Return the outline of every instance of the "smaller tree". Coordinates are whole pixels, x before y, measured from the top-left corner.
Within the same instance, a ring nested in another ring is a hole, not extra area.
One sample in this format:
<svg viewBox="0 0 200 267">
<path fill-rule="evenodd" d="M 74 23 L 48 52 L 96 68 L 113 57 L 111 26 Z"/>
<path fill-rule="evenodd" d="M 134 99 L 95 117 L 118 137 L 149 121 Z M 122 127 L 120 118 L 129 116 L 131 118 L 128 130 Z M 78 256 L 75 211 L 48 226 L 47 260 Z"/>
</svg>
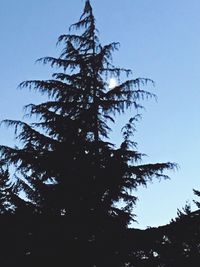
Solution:
<svg viewBox="0 0 200 267">
<path fill-rule="evenodd" d="M 0 166 L 0 214 L 4 214 L 4 215 L 12 212 L 13 210 L 11 202 L 12 194 L 12 187 L 10 183 L 9 182 L 9 173 L 7 169 L 5 170 L 3 166 Z"/>
</svg>

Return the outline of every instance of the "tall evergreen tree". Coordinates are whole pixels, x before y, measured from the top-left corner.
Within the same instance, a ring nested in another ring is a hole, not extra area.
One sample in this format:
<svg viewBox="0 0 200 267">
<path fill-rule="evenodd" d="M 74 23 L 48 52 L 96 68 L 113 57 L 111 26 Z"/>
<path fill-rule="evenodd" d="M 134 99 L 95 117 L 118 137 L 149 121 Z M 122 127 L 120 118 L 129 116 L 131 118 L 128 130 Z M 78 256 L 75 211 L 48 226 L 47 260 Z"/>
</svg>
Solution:
<svg viewBox="0 0 200 267">
<path fill-rule="evenodd" d="M 15 166 L 15 191 L 25 193 L 27 200 L 34 206 L 33 213 L 48 216 L 61 217 L 74 226 L 73 240 L 79 239 L 80 249 L 87 239 L 89 251 L 96 246 L 96 250 L 92 252 L 95 258 L 88 260 L 87 266 L 103 266 L 112 265 L 117 258 L 116 266 L 123 266 L 124 260 L 110 255 L 119 255 L 119 234 L 126 230 L 133 217 L 132 211 L 136 198 L 132 191 L 140 185 L 145 185 L 154 177 L 166 177 L 163 173 L 163 169 L 172 169 L 175 164 L 167 163 L 162 163 L 138 165 L 143 155 L 137 151 L 136 144 L 132 139 L 135 128 L 135 123 L 140 115 L 133 116 L 122 130 L 123 140 L 119 148 L 109 140 L 110 127 L 111 123 L 115 123 L 116 115 L 122 114 L 129 108 L 133 106 L 137 112 L 141 105 L 141 99 L 152 97 L 152 94 L 140 88 L 152 80 L 139 78 L 123 80 L 124 74 L 130 76 L 132 71 L 116 67 L 112 63 L 112 52 L 118 48 L 118 42 L 102 46 L 99 40 L 92 8 L 89 0 L 86 0 L 83 13 L 78 22 L 71 26 L 69 34 L 61 35 L 57 42 L 65 45 L 59 58 L 49 57 L 42 58 L 38 61 L 59 68 L 60 72 L 54 73 L 51 80 L 36 80 L 21 82 L 20 87 L 33 89 L 48 96 L 48 100 L 40 104 L 30 104 L 26 106 L 27 114 L 31 117 L 36 115 L 38 119 L 35 123 L 28 123 L 20 121 L 6 120 L 6 125 L 15 127 L 17 137 L 21 143 L 21 147 L 0 146 L 1 157 L 6 164 Z M 120 83 L 113 88 L 109 87 L 109 77 L 115 77 Z M 103 259 L 97 251 L 102 250 L 105 243 L 107 244 L 107 256 Z M 110 232 L 117 234 L 111 238 Z M 76 30 L 77 34 L 71 31 Z"/>
</svg>

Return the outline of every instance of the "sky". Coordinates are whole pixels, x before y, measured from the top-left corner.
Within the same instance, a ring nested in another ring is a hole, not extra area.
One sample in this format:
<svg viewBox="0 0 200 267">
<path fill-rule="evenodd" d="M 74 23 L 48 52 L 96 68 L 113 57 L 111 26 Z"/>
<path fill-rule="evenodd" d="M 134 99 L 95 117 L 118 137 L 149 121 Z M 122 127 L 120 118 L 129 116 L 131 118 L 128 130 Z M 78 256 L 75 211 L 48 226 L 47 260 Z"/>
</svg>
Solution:
<svg viewBox="0 0 200 267">
<path fill-rule="evenodd" d="M 188 201 L 194 210 L 193 199 L 197 199 L 193 194 L 192 189 L 200 189 L 200 63 L 200 0 L 170 0 L 166 1 L 154 0 L 91 0 L 102 44 L 118 41 L 121 45 L 119 51 L 114 54 L 114 61 L 115 65 L 132 69 L 134 78 L 141 77 L 152 78 L 155 82 L 155 87 L 150 86 L 145 89 L 157 94 L 158 101 L 152 100 L 144 101 L 145 109 L 142 113 L 142 120 L 138 123 L 135 138 L 138 144 L 138 150 L 148 155 L 144 158 L 144 163 L 169 162 L 176 162 L 179 166 L 178 171 L 166 172 L 172 179 L 159 181 L 155 180 L 146 187 L 139 188 L 135 193 L 138 197 L 137 205 L 134 211 L 137 221 L 133 226 L 137 228 L 155 227 L 169 223 L 177 214 L 177 209 L 182 209 Z M 69 26 L 78 20 L 81 14 L 84 4 L 84 0 L 1 0 L 0 15 L 0 120 L 9 119 L 23 119 L 23 106 L 29 103 L 40 103 L 43 98 L 32 92 L 17 89 L 19 83 L 25 80 L 40 79 L 48 79 L 53 72 L 50 68 L 34 63 L 38 58 L 46 56 L 58 56 L 62 47 L 56 46 L 58 36 L 68 32 Z M 12 131 L 1 126 L 0 131 L 0 144 L 15 145 Z M 119 119 L 113 128 L 112 141 L 119 142 L 119 130 L 127 116 Z"/>
</svg>

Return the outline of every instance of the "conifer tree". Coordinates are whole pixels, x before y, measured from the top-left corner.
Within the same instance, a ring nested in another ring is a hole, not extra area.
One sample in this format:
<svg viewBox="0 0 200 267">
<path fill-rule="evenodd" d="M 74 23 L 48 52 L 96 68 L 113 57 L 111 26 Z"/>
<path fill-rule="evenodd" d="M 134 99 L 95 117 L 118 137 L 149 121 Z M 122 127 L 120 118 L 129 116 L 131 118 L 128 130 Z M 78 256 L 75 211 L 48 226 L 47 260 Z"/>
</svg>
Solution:
<svg viewBox="0 0 200 267">
<path fill-rule="evenodd" d="M 12 203 L 11 205 L 12 199 L 11 201 L 12 193 L 12 187 L 10 183 L 9 182 L 9 175 L 8 170 L 3 168 L 3 166 L 0 166 L 0 214 L 4 214 L 4 215 L 9 213 L 10 214 L 15 209 L 13 208 L 12 210 Z"/>
<path fill-rule="evenodd" d="M 115 234 L 126 230 L 134 215 L 132 210 L 136 200 L 133 191 L 140 185 L 144 185 L 155 177 L 168 177 L 162 173 L 164 169 L 174 169 L 174 163 L 160 163 L 140 165 L 142 154 L 138 152 L 133 137 L 135 129 L 135 123 L 139 118 L 138 111 L 141 107 L 141 100 L 155 96 L 141 88 L 152 81 L 148 79 L 138 78 L 130 78 L 132 74 L 130 70 L 115 67 L 112 62 L 112 52 L 118 49 L 118 43 L 112 43 L 102 46 L 99 40 L 94 16 L 90 1 L 86 0 L 83 13 L 78 22 L 72 25 L 68 34 L 61 35 L 58 40 L 64 47 L 59 58 L 49 57 L 42 58 L 37 61 L 59 68 L 60 72 L 53 73 L 52 78 L 48 80 L 35 80 L 22 82 L 19 87 L 32 89 L 48 96 L 47 101 L 39 104 L 30 104 L 26 106 L 27 113 L 30 117 L 37 116 L 36 123 L 30 123 L 22 121 L 5 120 L 6 125 L 15 127 L 16 137 L 21 141 L 21 146 L 17 147 L 0 146 L 1 157 L 6 164 L 15 166 L 15 192 L 24 192 L 28 201 L 34 208 L 34 213 L 46 216 L 55 216 L 64 218 L 73 225 L 76 225 L 76 239 L 86 240 L 101 250 L 106 241 L 109 248 L 106 262 L 94 252 L 94 257 L 87 266 L 108 266 L 108 262 L 113 266 L 114 259 L 110 255 L 119 254 L 119 247 L 108 237 L 108 233 L 115 230 Z M 119 147 L 113 144 L 109 138 L 111 123 L 115 123 L 117 115 L 122 114 L 130 107 L 135 108 L 135 114 L 122 129 L 123 140 Z M 109 88 L 109 80 L 113 76 L 120 82 L 113 88 Z M 118 256 L 116 266 L 123 266 L 123 261 Z M 127 80 L 123 79 L 127 74 Z"/>
</svg>

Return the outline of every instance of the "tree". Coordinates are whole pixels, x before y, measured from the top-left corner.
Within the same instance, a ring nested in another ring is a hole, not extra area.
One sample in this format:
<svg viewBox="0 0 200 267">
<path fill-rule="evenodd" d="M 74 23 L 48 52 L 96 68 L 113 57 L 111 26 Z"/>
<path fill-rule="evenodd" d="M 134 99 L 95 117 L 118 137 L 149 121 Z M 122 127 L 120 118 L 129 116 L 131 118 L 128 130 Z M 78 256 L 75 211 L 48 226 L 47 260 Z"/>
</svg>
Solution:
<svg viewBox="0 0 200 267">
<path fill-rule="evenodd" d="M 9 179 L 9 174 L 8 170 L 3 168 L 3 166 L 1 166 L 0 169 L 0 214 L 7 214 L 12 212 L 12 203 L 11 205 L 12 199 L 11 201 L 12 195 L 12 188 L 11 184 L 8 183 Z"/>
<path fill-rule="evenodd" d="M 34 123 L 9 120 L 5 120 L 6 125 L 15 127 L 16 137 L 21 141 L 21 146 L 13 148 L 1 145 L 0 149 L 2 161 L 9 165 L 15 165 L 15 176 L 16 182 L 13 190 L 19 194 L 22 190 L 26 196 L 28 203 L 34 206 L 33 214 L 62 218 L 70 225 L 71 235 L 71 245 L 74 241 L 75 251 L 83 256 L 83 246 L 85 255 L 89 256 L 83 266 L 105 266 L 109 265 L 123 266 L 126 252 L 122 252 L 119 242 L 134 216 L 132 211 L 136 198 L 131 192 L 140 185 L 144 185 L 155 177 L 168 177 L 162 173 L 164 169 L 172 169 L 176 166 L 171 163 L 161 163 L 141 165 L 137 164 L 142 160 L 142 154 L 137 151 L 136 143 L 132 139 L 135 129 L 135 122 L 139 119 L 138 110 L 142 108 L 141 99 L 154 97 L 154 95 L 142 89 L 144 85 L 153 82 L 149 79 L 143 78 L 130 79 L 131 71 L 126 69 L 115 67 L 112 63 L 112 52 L 118 49 L 118 43 L 112 43 L 102 46 L 99 41 L 96 23 L 90 1 L 86 0 L 83 13 L 79 21 L 70 27 L 70 33 L 59 37 L 58 42 L 65 45 L 59 58 L 47 57 L 37 60 L 41 62 L 58 68 L 62 71 L 53 74 L 51 80 L 36 80 L 21 82 L 20 87 L 33 89 L 48 96 L 48 100 L 40 104 L 30 104 L 26 106 L 27 113 L 30 117 L 37 116 L 38 120 Z M 115 123 L 115 119 L 118 114 L 123 114 L 130 106 L 136 110 L 135 114 L 122 129 L 123 140 L 119 148 L 109 140 L 110 124 Z M 115 77 L 120 83 L 113 88 L 109 88 L 109 77 Z M 77 30 L 77 34 L 71 33 L 72 30 Z M 126 74 L 128 80 L 123 81 Z M 73 244 L 70 251 L 73 252 Z M 93 252 L 93 258 L 91 254 L 91 248 Z M 105 257 L 101 258 L 103 252 Z M 75 266 L 79 266 L 78 261 Z"/>
<path fill-rule="evenodd" d="M 177 217 L 168 224 L 154 228 L 147 228 L 146 230 L 134 229 L 130 229 L 127 233 L 126 242 L 125 246 L 130 255 L 129 260 L 130 266 L 155 267 L 155 266 L 170 267 L 182 266 L 183 267 L 193 266 L 195 267 L 199 266 L 200 254 L 200 215 L 200 210 L 191 211 L 190 203 L 186 203 L 185 207 L 181 210 L 177 209 Z M 194 190 L 195 195 L 199 196 L 199 191 Z M 195 201 L 196 205 L 200 202 Z"/>
</svg>

